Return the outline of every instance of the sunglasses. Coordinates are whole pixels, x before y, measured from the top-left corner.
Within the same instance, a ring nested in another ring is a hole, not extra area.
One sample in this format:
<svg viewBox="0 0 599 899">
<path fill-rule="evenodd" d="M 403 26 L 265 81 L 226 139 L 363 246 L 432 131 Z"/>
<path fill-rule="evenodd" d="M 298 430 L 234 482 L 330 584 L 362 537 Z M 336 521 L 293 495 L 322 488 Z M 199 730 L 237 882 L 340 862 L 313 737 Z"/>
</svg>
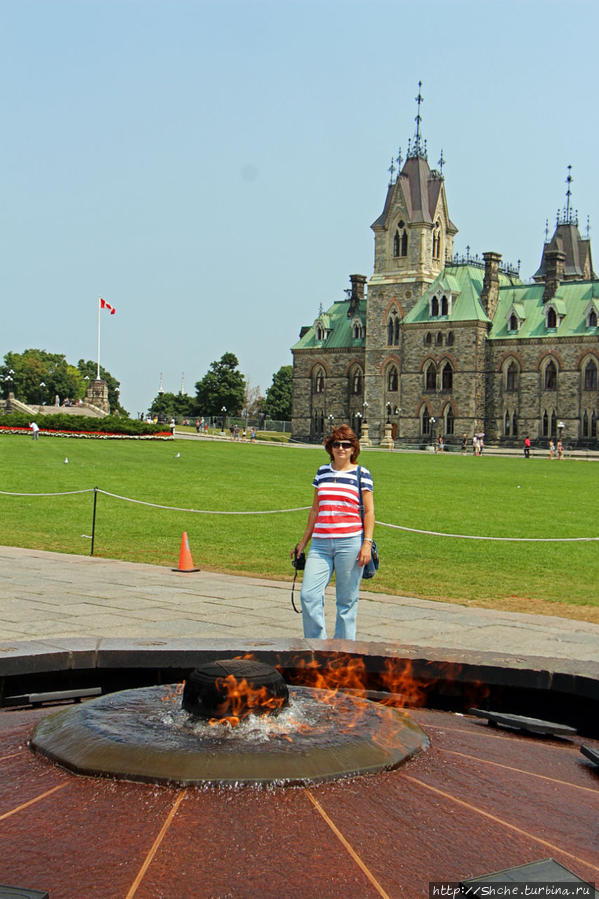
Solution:
<svg viewBox="0 0 599 899">
<path fill-rule="evenodd" d="M 333 441 L 332 443 L 332 447 L 335 448 L 342 448 L 347 449 L 352 448 L 353 444 L 349 441 Z"/>
</svg>

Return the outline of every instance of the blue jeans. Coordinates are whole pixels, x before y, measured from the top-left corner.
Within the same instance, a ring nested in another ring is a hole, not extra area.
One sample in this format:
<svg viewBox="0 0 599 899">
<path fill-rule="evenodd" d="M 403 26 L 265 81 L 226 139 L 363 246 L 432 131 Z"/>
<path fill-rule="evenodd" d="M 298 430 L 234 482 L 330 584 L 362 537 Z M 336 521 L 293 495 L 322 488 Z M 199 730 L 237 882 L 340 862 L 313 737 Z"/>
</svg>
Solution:
<svg viewBox="0 0 599 899">
<path fill-rule="evenodd" d="M 358 565 L 357 559 L 362 543 L 362 536 L 327 539 L 313 537 L 306 562 L 301 592 L 304 637 L 327 639 L 324 611 L 325 590 L 335 570 L 336 578 L 336 605 L 337 611 L 334 638 L 355 639 L 359 589 L 364 567 Z"/>
</svg>

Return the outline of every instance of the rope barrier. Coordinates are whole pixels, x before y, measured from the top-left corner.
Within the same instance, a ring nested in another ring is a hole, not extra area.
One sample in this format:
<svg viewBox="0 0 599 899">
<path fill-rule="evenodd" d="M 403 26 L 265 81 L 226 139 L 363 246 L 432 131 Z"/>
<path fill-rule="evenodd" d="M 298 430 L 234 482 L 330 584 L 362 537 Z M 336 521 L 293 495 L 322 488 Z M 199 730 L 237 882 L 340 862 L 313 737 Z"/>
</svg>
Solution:
<svg viewBox="0 0 599 899">
<path fill-rule="evenodd" d="M 382 526 L 418 534 L 461 539 L 495 541 L 518 542 L 582 542 L 599 541 L 599 537 L 584 537 L 562 538 L 505 537 L 478 535 L 470 535 L 439 532 L 429 530 L 419 529 L 382 522 L 377 520 L 376 524 Z"/>
<path fill-rule="evenodd" d="M 60 496 L 80 494 L 93 492 L 94 488 L 88 488 L 81 490 L 51 493 L 24 493 L 4 491 L 0 490 L 0 494 L 4 495 L 33 497 L 50 496 Z"/>
<path fill-rule="evenodd" d="M 164 510 L 195 514 L 241 516 L 247 516 L 281 514 L 310 510 L 310 506 L 283 509 L 239 511 L 235 510 L 203 510 L 191 508 L 175 507 L 140 500 L 112 493 L 99 488 L 88 488 L 83 490 L 53 493 L 24 493 L 4 491 L 0 490 L 1 495 L 32 497 L 73 495 L 94 492 L 124 501 Z M 599 536 L 593 537 L 573 537 L 569 538 L 547 537 L 540 538 L 530 537 L 506 537 L 482 535 L 456 534 L 408 527 L 376 520 L 377 525 L 416 534 L 448 538 L 486 541 L 505 542 L 565 543 L 574 542 L 592 542 L 599 541 Z"/>
</svg>

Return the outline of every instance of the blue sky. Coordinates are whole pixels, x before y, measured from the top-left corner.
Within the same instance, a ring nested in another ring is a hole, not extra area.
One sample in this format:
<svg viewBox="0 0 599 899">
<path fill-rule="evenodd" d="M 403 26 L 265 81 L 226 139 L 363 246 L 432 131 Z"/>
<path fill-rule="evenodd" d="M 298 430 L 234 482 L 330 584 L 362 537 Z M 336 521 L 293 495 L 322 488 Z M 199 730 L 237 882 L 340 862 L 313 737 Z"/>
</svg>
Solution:
<svg viewBox="0 0 599 899">
<path fill-rule="evenodd" d="M 0 355 L 34 346 L 65 354 L 70 362 L 96 358 L 97 297 L 104 296 L 118 311 L 102 320 L 102 362 L 121 382 L 123 404 L 133 414 L 146 409 L 157 392 L 162 371 L 165 390 L 191 392 L 214 359 L 233 351 L 251 384 L 266 390 L 279 366 L 291 363 L 290 349 L 302 325 L 312 323 L 320 307 L 343 297 L 350 273 L 372 274 L 373 223 L 383 208 L 391 156 L 413 135 L 418 80 L 423 82 L 422 128 L 433 168 L 443 148 L 450 215 L 457 226 L 456 250 L 497 250 L 508 263 L 521 259 L 521 275 L 529 279 L 539 264 L 547 217 L 552 233 L 557 209 L 565 204 L 567 164 L 573 164 L 573 198 L 583 233 L 599 219 L 596 41 L 599 7 L 595 2 L 429 0 L 425 3 L 373 0 L 0 0 L 0 176 L 3 181 L 0 208 Z"/>
</svg>

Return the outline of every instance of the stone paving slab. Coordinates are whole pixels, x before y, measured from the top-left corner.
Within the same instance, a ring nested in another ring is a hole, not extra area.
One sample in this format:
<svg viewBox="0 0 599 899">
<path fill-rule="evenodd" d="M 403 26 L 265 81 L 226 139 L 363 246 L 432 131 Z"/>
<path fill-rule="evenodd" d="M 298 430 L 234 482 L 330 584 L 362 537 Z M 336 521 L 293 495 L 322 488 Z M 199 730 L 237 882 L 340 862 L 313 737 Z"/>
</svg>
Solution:
<svg viewBox="0 0 599 899">
<path fill-rule="evenodd" d="M 291 576 L 288 582 L 204 572 L 186 574 L 151 565 L 1 546 L 0 551 L 0 642 L 65 637 L 98 638 L 189 638 L 195 640 L 234 636 L 236 640 L 294 639 L 302 637 L 301 616 L 293 612 L 290 601 Z M 551 616 L 511 613 L 407 597 L 362 591 L 358 619 L 358 640 L 472 652 L 494 652 L 571 660 L 583 674 L 585 662 L 599 662 L 599 625 Z M 332 592 L 327 604 L 327 626 L 333 634 L 334 618 L 334 596 Z M 296 584 L 296 606 L 300 602 Z"/>
</svg>

